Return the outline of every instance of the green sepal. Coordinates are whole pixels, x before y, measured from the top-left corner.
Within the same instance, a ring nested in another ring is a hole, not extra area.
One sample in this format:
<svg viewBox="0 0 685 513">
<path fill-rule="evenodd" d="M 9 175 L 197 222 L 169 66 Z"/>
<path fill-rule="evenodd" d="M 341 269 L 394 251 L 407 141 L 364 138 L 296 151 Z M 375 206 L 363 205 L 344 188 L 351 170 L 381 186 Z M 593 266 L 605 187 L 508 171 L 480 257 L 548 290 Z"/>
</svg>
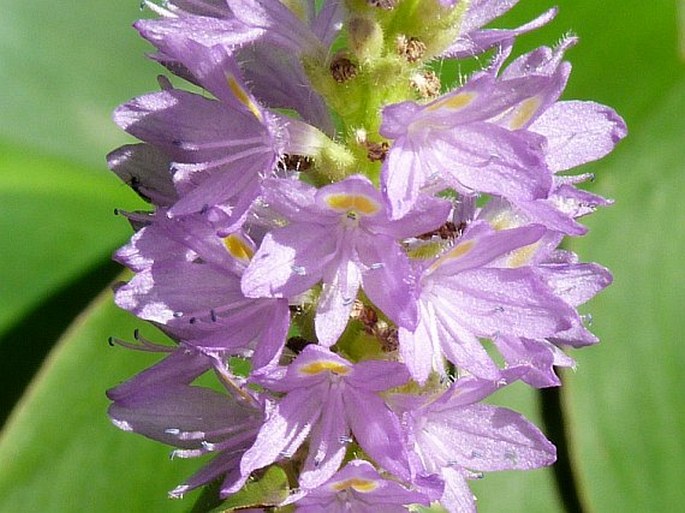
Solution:
<svg viewBox="0 0 685 513">
<path fill-rule="evenodd" d="M 208 513 L 229 513 L 244 508 L 264 507 L 275 506 L 281 503 L 288 497 L 290 489 L 286 472 L 281 467 L 275 466 L 271 466 L 266 471 L 261 479 L 249 482 L 238 492 L 230 497 L 220 506 L 209 511 Z"/>
</svg>

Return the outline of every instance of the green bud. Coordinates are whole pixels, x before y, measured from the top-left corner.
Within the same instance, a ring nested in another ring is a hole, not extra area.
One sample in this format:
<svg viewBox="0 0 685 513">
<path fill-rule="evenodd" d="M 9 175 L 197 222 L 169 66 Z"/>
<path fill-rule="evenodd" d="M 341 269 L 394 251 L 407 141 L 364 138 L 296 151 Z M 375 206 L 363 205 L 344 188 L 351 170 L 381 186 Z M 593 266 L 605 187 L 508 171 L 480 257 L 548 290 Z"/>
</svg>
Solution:
<svg viewBox="0 0 685 513">
<path fill-rule="evenodd" d="M 379 23 L 373 19 L 365 16 L 352 16 L 348 23 L 348 38 L 350 49 L 361 63 L 372 63 L 382 55 L 384 43 L 383 38 L 383 31 Z"/>
</svg>

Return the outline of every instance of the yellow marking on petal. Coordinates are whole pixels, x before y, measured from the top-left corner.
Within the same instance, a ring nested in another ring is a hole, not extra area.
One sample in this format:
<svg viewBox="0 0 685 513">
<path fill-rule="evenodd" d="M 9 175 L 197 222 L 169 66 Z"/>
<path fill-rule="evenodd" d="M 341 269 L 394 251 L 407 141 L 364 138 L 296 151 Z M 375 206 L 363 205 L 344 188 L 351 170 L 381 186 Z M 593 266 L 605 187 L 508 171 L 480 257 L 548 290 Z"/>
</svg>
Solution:
<svg viewBox="0 0 685 513">
<path fill-rule="evenodd" d="M 436 260 L 430 267 L 429 270 L 433 271 L 439 267 L 447 261 L 459 258 L 465 255 L 471 251 L 476 244 L 476 242 L 472 240 L 468 240 L 459 244 Z"/>
<path fill-rule="evenodd" d="M 352 488 L 356 491 L 363 493 L 368 493 L 374 490 L 378 487 L 378 483 L 375 481 L 358 478 L 352 478 L 347 480 L 332 484 L 332 488 L 337 492 L 343 491 Z"/>
<path fill-rule="evenodd" d="M 322 360 L 324 361 L 316 361 L 301 367 L 300 372 L 307 375 L 315 375 L 327 371 L 339 375 L 345 375 L 350 372 L 350 368 L 343 364 L 336 362 L 328 361 Z"/>
<path fill-rule="evenodd" d="M 513 251 L 508 258 L 507 261 L 509 267 L 514 268 L 525 266 L 529 264 L 536 252 L 539 244 L 538 243 L 535 243 L 525 246 Z"/>
<path fill-rule="evenodd" d="M 498 216 L 491 220 L 490 224 L 494 230 L 499 231 L 507 229 L 512 227 L 510 220 L 504 216 Z"/>
<path fill-rule="evenodd" d="M 224 244 L 230 255 L 238 260 L 249 261 L 251 260 L 254 254 L 253 250 L 242 237 L 236 234 L 231 234 L 223 239 Z"/>
<path fill-rule="evenodd" d="M 226 75 L 229 87 L 232 93 L 237 100 L 248 108 L 252 113 L 260 122 L 264 120 L 258 107 L 252 100 L 247 92 L 242 88 L 233 75 L 228 74 Z"/>
<path fill-rule="evenodd" d="M 438 101 L 428 106 L 426 110 L 432 111 L 444 108 L 456 110 L 464 108 L 473 102 L 477 96 L 477 94 L 472 92 L 462 92 Z"/>
<path fill-rule="evenodd" d="M 537 96 L 524 100 L 515 110 L 509 124 L 511 129 L 519 129 L 529 121 L 537 111 L 542 102 L 541 98 Z"/>
<path fill-rule="evenodd" d="M 523 225 L 527 223 L 527 220 L 518 215 L 511 210 L 503 210 L 488 220 L 492 228 L 496 231 L 500 231 L 515 228 Z"/>
<path fill-rule="evenodd" d="M 475 245 L 475 241 L 469 240 L 457 245 L 451 250 L 445 254 L 443 258 L 448 259 L 455 259 L 460 257 L 470 252 Z"/>
<path fill-rule="evenodd" d="M 325 199 L 326 203 L 334 210 L 344 212 L 352 211 L 366 215 L 372 215 L 376 213 L 381 209 L 381 205 L 379 203 L 365 195 L 337 194 L 330 194 Z"/>
</svg>

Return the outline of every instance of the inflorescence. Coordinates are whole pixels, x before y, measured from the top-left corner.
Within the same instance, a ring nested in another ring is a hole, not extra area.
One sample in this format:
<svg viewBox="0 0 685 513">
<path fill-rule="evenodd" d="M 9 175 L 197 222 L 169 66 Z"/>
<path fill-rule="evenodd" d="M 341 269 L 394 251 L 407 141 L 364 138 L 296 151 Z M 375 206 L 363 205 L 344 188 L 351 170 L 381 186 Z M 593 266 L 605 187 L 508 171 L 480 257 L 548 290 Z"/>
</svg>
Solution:
<svg viewBox="0 0 685 513">
<path fill-rule="evenodd" d="M 555 462 L 555 448 L 536 427 L 518 413 L 482 401 L 498 389 L 520 380 L 535 388 L 561 385 L 554 368 L 575 365 L 563 350 L 597 343 L 576 309 L 612 282 L 609 271 L 558 247 L 565 236 L 582 236 L 587 229 L 576 220 L 611 202 L 575 186 L 591 177 L 566 171 L 607 155 L 627 132 L 623 121 L 611 108 L 588 101 L 559 100 L 572 69 L 563 55 L 577 40 L 571 37 L 512 59 L 514 39 L 551 21 L 554 8 L 517 29 L 482 28 L 516 4 L 517 0 L 169 0 L 162 6 L 145 1 L 157 16 L 136 22 L 136 30 L 157 49 L 151 57 L 196 92 L 177 87 L 166 77 L 160 78 L 161 90 L 135 98 L 114 111 L 115 123 L 142 142 L 121 147 L 108 155 L 109 167 L 153 207 L 151 211 L 126 213 L 136 233 L 114 256 L 134 274 L 116 289 L 115 303 L 161 329 L 175 345 L 160 345 L 136 335 L 137 344 L 118 341 L 121 345 L 166 354 L 160 362 L 108 392 L 111 418 L 117 426 L 175 446 L 174 457 L 214 456 L 204 467 L 170 493 L 173 498 L 218 480 L 221 498 L 229 498 L 262 476 L 279 472 L 285 477 L 251 511 L 318 512 L 405 512 L 414 505 L 439 505 L 450 513 L 476 511 L 468 481 L 490 471 L 539 468 Z M 454 88 L 441 83 L 434 64 L 477 57 L 482 66 Z M 197 384 L 198 377 L 216 376 L 213 388 Z"/>
</svg>

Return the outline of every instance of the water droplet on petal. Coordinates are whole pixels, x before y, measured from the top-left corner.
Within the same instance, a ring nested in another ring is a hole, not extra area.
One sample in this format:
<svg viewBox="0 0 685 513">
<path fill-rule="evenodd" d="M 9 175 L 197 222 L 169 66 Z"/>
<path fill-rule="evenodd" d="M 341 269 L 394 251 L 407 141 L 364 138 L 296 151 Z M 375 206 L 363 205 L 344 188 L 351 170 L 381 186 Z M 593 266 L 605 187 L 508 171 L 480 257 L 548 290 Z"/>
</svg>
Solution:
<svg viewBox="0 0 685 513">
<path fill-rule="evenodd" d="M 306 274 L 306 270 L 304 267 L 295 265 L 292 265 L 291 268 L 292 272 L 300 276 L 305 276 Z"/>
</svg>

